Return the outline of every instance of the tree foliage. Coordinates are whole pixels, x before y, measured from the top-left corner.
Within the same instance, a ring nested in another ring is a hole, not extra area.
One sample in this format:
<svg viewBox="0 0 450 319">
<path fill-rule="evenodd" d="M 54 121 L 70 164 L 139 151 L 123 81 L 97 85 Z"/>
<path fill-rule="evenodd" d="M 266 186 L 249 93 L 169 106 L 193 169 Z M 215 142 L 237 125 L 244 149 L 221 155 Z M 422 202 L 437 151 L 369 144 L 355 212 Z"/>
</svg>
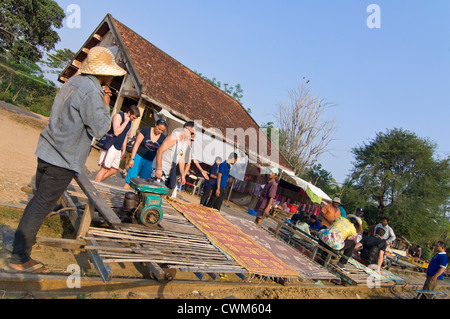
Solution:
<svg viewBox="0 0 450 319">
<path fill-rule="evenodd" d="M 19 105 L 36 113 L 49 116 L 51 108 L 57 89 L 53 82 L 45 78 L 42 71 L 37 64 L 32 63 L 24 64 L 17 63 L 6 55 L 0 55 L 0 99 L 12 104 Z"/>
<path fill-rule="evenodd" d="M 401 129 L 392 129 L 384 133 L 380 132 L 376 135 L 375 139 L 352 150 L 355 160 L 352 176 L 353 187 L 363 199 L 367 199 L 366 207 L 372 222 L 376 222 L 383 216 L 388 216 L 395 232 L 416 241 L 426 238 L 431 241 L 448 238 L 449 219 L 447 213 L 450 190 L 450 177 L 449 158 L 443 159 L 435 159 L 436 145 L 428 140 L 418 137 L 415 133 Z"/>
<path fill-rule="evenodd" d="M 54 52 L 56 53 L 49 53 L 47 59 L 41 63 L 50 69 L 47 73 L 56 74 L 60 74 L 66 67 L 69 64 L 73 61 L 75 54 L 74 52 L 67 48 L 63 49 L 59 49 Z"/>
<path fill-rule="evenodd" d="M 62 22 L 65 16 L 64 10 L 54 1 L 50 0 L 3 0 L 0 4 L 0 53 L 9 52 L 14 60 L 21 63 L 34 63 L 38 61 L 42 58 L 42 54 L 41 50 L 46 51 L 52 50 L 60 39 L 58 34 L 54 29 L 58 29 L 62 27 Z"/>
<path fill-rule="evenodd" d="M 300 177 L 305 180 L 310 182 L 319 188 L 332 198 L 335 197 L 340 197 L 341 189 L 334 178 L 330 172 L 324 169 L 320 163 L 310 168 L 307 168 Z"/>
<path fill-rule="evenodd" d="M 211 79 L 206 76 L 202 75 L 202 73 L 200 73 L 193 71 L 209 83 L 218 88 L 235 99 L 240 102 L 244 95 L 243 94 L 243 90 L 240 84 L 239 83 L 235 85 L 231 85 L 228 83 L 222 83 L 221 81 L 217 81 L 215 77 Z M 252 113 L 250 109 L 247 110 L 250 110 L 249 114 L 250 113 Z"/>
</svg>

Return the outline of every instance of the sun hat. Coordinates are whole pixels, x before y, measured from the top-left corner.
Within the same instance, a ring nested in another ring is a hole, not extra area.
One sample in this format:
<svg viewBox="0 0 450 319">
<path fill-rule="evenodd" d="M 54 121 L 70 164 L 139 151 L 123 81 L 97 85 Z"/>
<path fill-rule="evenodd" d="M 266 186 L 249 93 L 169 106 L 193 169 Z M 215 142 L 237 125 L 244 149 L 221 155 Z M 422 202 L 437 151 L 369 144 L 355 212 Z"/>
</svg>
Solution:
<svg viewBox="0 0 450 319">
<path fill-rule="evenodd" d="M 356 218 L 357 224 L 356 226 L 354 223 L 354 225 L 356 229 L 357 233 L 360 233 L 362 229 L 362 222 L 361 218 L 356 216 L 357 215 L 350 214 L 348 216 L 347 214 L 347 219 L 350 220 L 354 218 L 355 220 Z"/>
<path fill-rule="evenodd" d="M 279 171 L 278 168 L 274 167 L 264 167 L 262 168 L 261 169 L 261 174 L 265 175 L 266 173 L 267 175 L 273 173 L 277 175 L 279 175 Z"/>
<path fill-rule="evenodd" d="M 105 76 L 124 76 L 127 72 L 116 64 L 114 57 L 110 50 L 104 47 L 97 46 L 91 49 L 88 54 L 86 61 L 81 68 L 80 71 L 83 74 Z"/>
<path fill-rule="evenodd" d="M 269 168 L 269 170 L 270 172 L 275 174 L 278 175 L 279 175 L 279 171 L 278 168 L 274 167 L 273 167 Z"/>
<path fill-rule="evenodd" d="M 332 202 L 336 202 L 340 204 L 342 204 L 341 201 L 339 197 L 335 197 L 332 201 Z"/>
</svg>

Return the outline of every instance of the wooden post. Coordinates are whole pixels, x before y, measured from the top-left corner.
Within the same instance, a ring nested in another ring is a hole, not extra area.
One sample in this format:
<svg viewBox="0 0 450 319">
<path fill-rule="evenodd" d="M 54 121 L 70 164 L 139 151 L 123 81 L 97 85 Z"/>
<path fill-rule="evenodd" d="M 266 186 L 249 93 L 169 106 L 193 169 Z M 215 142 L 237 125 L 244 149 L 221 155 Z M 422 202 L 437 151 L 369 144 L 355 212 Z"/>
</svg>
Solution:
<svg viewBox="0 0 450 319">
<path fill-rule="evenodd" d="M 122 82 L 114 107 L 112 112 L 111 117 L 115 114 L 119 112 L 120 112 L 121 109 L 123 104 L 124 98 L 123 94 L 122 93 L 126 90 L 132 89 L 132 82 L 129 74 L 126 74 Z"/>
<path fill-rule="evenodd" d="M 228 196 L 227 201 L 229 203 L 233 188 L 235 184 L 236 179 L 234 177 L 233 180 Z"/>
<path fill-rule="evenodd" d="M 79 239 L 83 238 L 86 234 L 88 230 L 92 220 L 92 215 L 95 210 L 95 208 L 93 204 L 89 201 L 88 202 L 84 211 L 83 216 L 78 229 L 77 234 L 77 239 Z"/>
<path fill-rule="evenodd" d="M 110 226 L 114 226 L 118 224 L 121 224 L 121 220 L 97 190 L 92 184 L 88 178 L 85 174 L 79 174 L 75 179 L 78 184 L 88 198 L 90 204 L 92 204 L 95 208 Z"/>
<path fill-rule="evenodd" d="M 129 136 L 133 136 L 136 135 L 137 129 L 138 129 L 143 116 L 145 111 L 146 106 L 142 97 L 141 97 L 138 102 L 137 106 L 139 109 L 141 115 L 139 118 L 132 122 L 131 128 L 130 128 L 129 132 Z"/>
</svg>

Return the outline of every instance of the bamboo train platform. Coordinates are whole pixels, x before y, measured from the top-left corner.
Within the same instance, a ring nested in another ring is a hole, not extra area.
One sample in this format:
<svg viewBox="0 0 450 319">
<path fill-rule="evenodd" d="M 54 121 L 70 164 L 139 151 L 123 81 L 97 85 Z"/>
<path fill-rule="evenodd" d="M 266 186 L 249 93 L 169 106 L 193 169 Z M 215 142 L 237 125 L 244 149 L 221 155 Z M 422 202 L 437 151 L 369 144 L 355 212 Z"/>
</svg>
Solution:
<svg viewBox="0 0 450 319">
<path fill-rule="evenodd" d="M 164 199 L 162 206 L 164 213 L 164 217 L 158 226 L 147 227 L 139 224 L 124 223 L 112 215 L 115 209 L 121 207 L 125 193 L 130 191 L 103 183 L 91 181 L 84 176 L 73 181 L 69 186 L 62 201 L 72 223 L 77 230 L 78 234 L 75 245 L 87 252 L 92 263 L 104 282 L 111 280 L 114 275 L 109 264 L 138 264 L 148 268 L 155 279 L 162 281 L 172 280 L 170 270 L 175 269 L 182 272 L 190 272 L 196 275 L 199 280 L 207 276 L 213 280 L 227 274 L 233 275 L 240 280 L 271 280 L 285 284 L 292 280 L 268 275 L 261 275 L 250 272 L 232 257 L 218 247 L 201 231 Z M 296 280 L 301 281 L 305 279 L 316 280 L 337 280 L 337 276 L 318 264 L 310 260 L 285 243 L 276 238 L 266 229 L 259 228 L 257 240 L 262 245 L 271 248 L 282 246 L 288 253 L 281 257 L 285 263 L 293 264 L 299 275 Z M 252 228 L 252 223 L 248 221 L 238 223 L 238 218 L 230 216 L 225 216 L 246 231 Z M 40 243 L 48 243 L 47 239 L 40 239 Z M 285 256 L 296 257 L 290 260 Z M 91 216 L 86 218 L 86 212 Z M 252 236 L 256 233 L 252 230 Z"/>
</svg>

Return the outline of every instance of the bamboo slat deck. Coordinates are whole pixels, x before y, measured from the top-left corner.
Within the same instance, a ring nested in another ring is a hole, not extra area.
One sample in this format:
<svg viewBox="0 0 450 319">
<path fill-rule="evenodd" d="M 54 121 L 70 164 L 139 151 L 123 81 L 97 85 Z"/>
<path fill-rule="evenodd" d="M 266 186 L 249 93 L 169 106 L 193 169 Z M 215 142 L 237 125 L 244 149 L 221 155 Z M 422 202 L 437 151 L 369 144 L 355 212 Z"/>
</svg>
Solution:
<svg viewBox="0 0 450 319">
<path fill-rule="evenodd" d="M 115 225 L 114 229 L 94 227 L 90 227 L 84 238 L 88 243 L 85 248 L 91 255 L 91 259 L 95 259 L 96 268 L 105 280 L 111 277 L 109 263 L 143 263 L 152 265 L 152 272 L 161 279 L 165 279 L 163 268 L 178 269 L 182 271 L 201 273 L 232 273 L 240 275 L 244 275 L 248 272 L 234 260 L 224 254 L 209 241 L 205 235 L 180 214 L 163 198 L 162 208 L 164 213 L 163 219 L 160 223 L 160 227 L 149 228 L 139 224 L 123 223 L 119 225 Z M 96 189 L 100 192 L 107 203 L 114 209 L 120 208 L 123 203 L 124 196 L 127 191 L 121 188 L 113 187 L 104 183 L 92 182 Z M 67 190 L 68 195 L 73 199 L 74 205 L 82 206 L 88 204 L 88 199 L 76 183 L 71 183 Z"/>
<path fill-rule="evenodd" d="M 229 259 L 210 243 L 205 236 L 188 234 L 170 231 L 146 229 L 137 225 L 125 225 L 118 230 L 91 227 L 87 234 L 86 240 L 93 240 L 98 244 L 95 246 L 86 246 L 85 250 L 96 250 L 98 254 L 102 259 L 104 263 L 111 263 L 128 262 L 133 263 L 138 262 L 145 263 L 150 262 L 159 264 L 161 267 L 176 268 L 183 270 L 203 272 L 247 273 L 244 269 L 232 259 Z"/>
<path fill-rule="evenodd" d="M 86 234 L 83 238 L 88 243 L 85 247 L 105 281 L 112 276 L 108 263 L 148 263 L 152 271 L 158 279 L 164 279 L 164 272 L 162 268 L 173 268 L 183 271 L 212 274 L 217 273 L 234 273 L 243 279 L 249 272 L 241 266 L 236 261 L 212 244 L 207 237 L 181 214 L 174 209 L 164 198 L 162 206 L 164 215 L 159 227 L 148 228 L 142 225 L 125 223 L 115 224 L 113 229 L 107 228 L 89 227 Z M 127 190 L 102 183 L 91 182 L 112 209 L 119 209 L 123 204 L 124 196 Z M 305 267 L 302 277 L 310 279 L 316 279 L 329 280 L 337 278 L 323 267 L 314 262 L 302 260 L 303 264 L 299 267 Z M 67 193 L 76 207 L 89 205 L 89 200 L 77 183 L 72 183 L 67 189 Z M 266 232 L 267 239 L 265 243 L 275 240 L 281 243 L 294 254 L 298 254 L 297 259 L 304 258 L 287 244 L 274 238 L 270 233 Z M 313 272 L 307 273 L 311 270 L 306 268 L 315 268 Z"/>
</svg>

